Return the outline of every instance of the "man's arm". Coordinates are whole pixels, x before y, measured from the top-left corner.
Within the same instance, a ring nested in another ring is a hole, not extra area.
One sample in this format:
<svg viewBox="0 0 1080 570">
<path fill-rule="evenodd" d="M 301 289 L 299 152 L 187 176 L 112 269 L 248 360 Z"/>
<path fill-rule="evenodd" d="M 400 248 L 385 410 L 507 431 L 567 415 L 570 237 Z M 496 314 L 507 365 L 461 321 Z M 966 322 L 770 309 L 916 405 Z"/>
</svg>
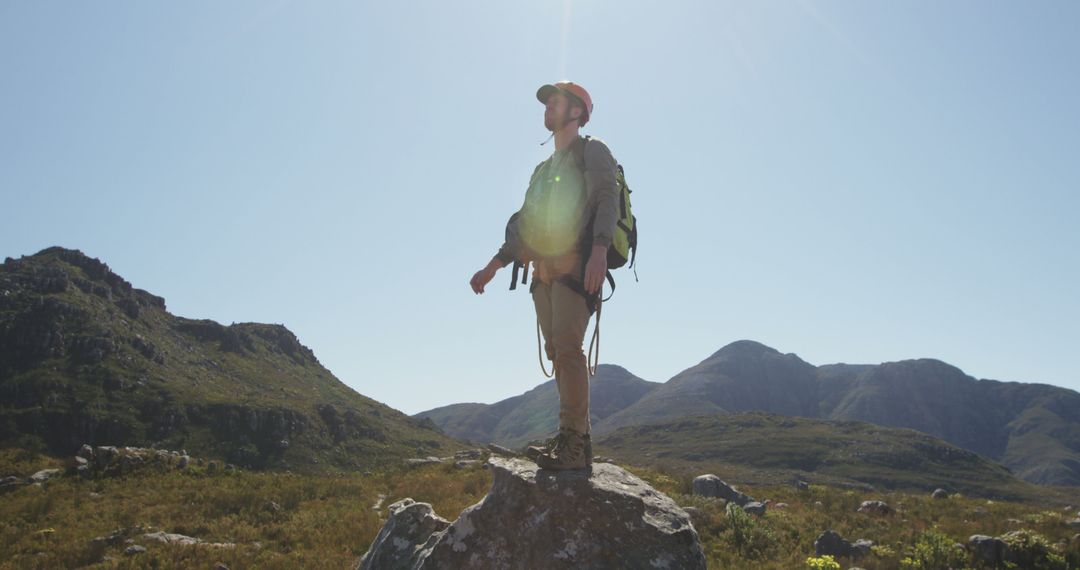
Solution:
<svg viewBox="0 0 1080 570">
<path fill-rule="evenodd" d="M 594 209 L 593 228 L 593 245 L 603 247 L 605 251 L 610 246 L 619 216 L 618 205 L 619 201 L 616 175 L 617 171 L 616 162 L 610 151 L 604 142 L 598 139 L 591 139 L 585 146 L 585 181 L 589 197 Z"/>
<path fill-rule="evenodd" d="M 585 145 L 585 182 L 593 213 L 592 246 L 589 258 L 585 268 L 584 283 L 585 290 L 591 294 L 601 289 L 607 268 L 607 251 L 610 246 L 618 219 L 618 188 L 616 176 L 616 163 L 610 151 L 604 143 L 597 139 L 590 139 Z"/>
</svg>

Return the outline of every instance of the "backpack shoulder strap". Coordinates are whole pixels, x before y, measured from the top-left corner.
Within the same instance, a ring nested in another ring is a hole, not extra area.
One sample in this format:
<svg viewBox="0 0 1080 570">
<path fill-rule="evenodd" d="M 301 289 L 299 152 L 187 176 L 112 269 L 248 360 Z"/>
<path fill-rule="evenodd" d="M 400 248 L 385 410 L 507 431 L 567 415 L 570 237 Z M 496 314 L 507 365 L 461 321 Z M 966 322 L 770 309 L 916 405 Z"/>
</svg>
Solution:
<svg viewBox="0 0 1080 570">
<path fill-rule="evenodd" d="M 585 156 L 585 149 L 588 142 L 592 137 L 588 135 L 584 135 L 579 137 L 575 144 L 573 151 L 576 163 L 583 173 L 586 169 Z"/>
</svg>

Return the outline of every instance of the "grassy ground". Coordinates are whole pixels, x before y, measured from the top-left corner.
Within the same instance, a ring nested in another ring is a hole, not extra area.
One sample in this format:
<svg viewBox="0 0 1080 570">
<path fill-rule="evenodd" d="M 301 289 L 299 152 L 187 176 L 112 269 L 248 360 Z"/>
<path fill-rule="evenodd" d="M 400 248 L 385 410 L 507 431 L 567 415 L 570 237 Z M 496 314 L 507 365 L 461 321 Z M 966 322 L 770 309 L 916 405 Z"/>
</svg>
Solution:
<svg viewBox="0 0 1080 570">
<path fill-rule="evenodd" d="M 120 479 L 84 480 L 61 476 L 40 487 L 26 486 L 0 496 L 0 568 L 211 568 L 218 562 L 237 568 L 352 568 L 380 529 L 387 505 L 405 496 L 433 504 L 438 514 L 452 520 L 465 507 L 483 498 L 490 484 L 490 472 L 479 468 L 459 469 L 446 465 L 363 475 L 317 476 L 265 472 L 207 473 L 196 467 L 183 472 L 143 472 Z M 721 501 L 690 496 L 690 479 L 651 468 L 632 470 L 682 505 L 700 509 L 694 520 L 711 568 L 807 569 L 806 559 L 814 554 L 813 540 L 828 527 L 849 539 L 868 538 L 882 546 L 856 563 L 867 570 L 938 567 L 902 563 L 933 550 L 935 532 L 951 541 L 965 542 L 971 534 L 999 535 L 1009 530 L 1028 529 L 1044 539 L 1050 550 L 1073 568 L 1080 568 L 1080 540 L 1065 548 L 1053 546 L 1079 532 L 1064 522 L 1076 515 L 1038 505 L 954 496 L 935 501 L 926 494 L 868 493 L 816 485 L 803 492 L 789 486 L 749 487 L 739 489 L 759 498 L 789 503 L 788 509 L 771 509 L 760 520 L 728 516 Z M 25 474 L 60 464 L 56 459 L 12 450 L 0 450 L 0 474 Z M 141 534 L 159 530 L 197 537 L 208 542 L 235 542 L 235 548 L 160 545 L 143 539 Z M 892 515 L 874 516 L 856 512 L 860 501 L 881 498 L 898 510 Z M 129 529 L 114 546 L 96 545 L 91 539 L 111 534 L 118 529 Z M 148 548 L 146 553 L 126 557 L 124 537 Z M 857 564 L 843 559 L 841 568 Z"/>
</svg>

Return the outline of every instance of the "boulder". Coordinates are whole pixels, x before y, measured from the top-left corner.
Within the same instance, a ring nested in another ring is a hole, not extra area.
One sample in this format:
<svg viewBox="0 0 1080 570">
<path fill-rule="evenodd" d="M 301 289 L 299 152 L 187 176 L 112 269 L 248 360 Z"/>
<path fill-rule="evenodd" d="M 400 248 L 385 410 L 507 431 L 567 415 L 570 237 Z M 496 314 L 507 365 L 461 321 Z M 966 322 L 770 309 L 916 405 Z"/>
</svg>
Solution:
<svg viewBox="0 0 1080 570">
<path fill-rule="evenodd" d="M 976 557 L 991 566 L 995 567 L 1001 564 L 1007 548 L 1006 543 L 999 538 L 986 535 L 976 534 L 969 537 L 967 545 L 968 549 L 972 551 Z"/>
<path fill-rule="evenodd" d="M 423 562 L 422 557 L 430 553 L 431 547 L 441 538 L 441 534 L 451 523 L 436 514 L 430 504 L 414 502 L 410 497 L 392 504 L 388 507 L 389 517 L 358 566 L 358 570 L 368 570 L 420 568 Z"/>
<path fill-rule="evenodd" d="M 539 469 L 530 461 L 514 458 L 490 457 L 486 465 L 493 473 L 493 485 L 484 500 L 464 510 L 452 524 L 438 517 L 428 504 L 404 500 L 390 506 L 391 516 L 361 561 L 358 569 L 413 570 L 451 568 L 465 570 L 494 569 L 572 568 L 577 569 L 634 568 L 705 569 L 705 560 L 698 538 L 687 513 L 671 500 L 634 475 L 612 464 L 594 464 L 591 470 L 552 471 Z"/>
<path fill-rule="evenodd" d="M 814 542 L 815 551 L 817 556 L 830 555 L 836 557 L 849 557 L 853 552 L 853 545 L 838 533 L 830 529 L 823 532 Z"/>
<path fill-rule="evenodd" d="M 694 478 L 692 485 L 692 490 L 693 494 L 707 497 L 714 497 L 721 498 L 739 505 L 743 506 L 754 501 L 753 498 L 738 491 L 733 487 L 727 484 L 714 474 L 705 474 Z"/>
<path fill-rule="evenodd" d="M 1070 527 L 1071 528 L 1080 528 L 1080 517 L 1065 521 L 1066 526 Z"/>
<path fill-rule="evenodd" d="M 941 488 L 937 488 L 932 492 L 931 497 L 934 499 L 947 499 L 949 496 L 948 492 Z"/>
</svg>

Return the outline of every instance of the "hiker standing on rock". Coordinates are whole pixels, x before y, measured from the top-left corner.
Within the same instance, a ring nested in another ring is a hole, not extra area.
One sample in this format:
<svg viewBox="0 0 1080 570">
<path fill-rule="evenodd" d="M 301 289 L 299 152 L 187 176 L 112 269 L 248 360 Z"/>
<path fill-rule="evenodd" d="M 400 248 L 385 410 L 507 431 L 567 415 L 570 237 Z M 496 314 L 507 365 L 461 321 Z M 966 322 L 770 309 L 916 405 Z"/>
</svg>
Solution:
<svg viewBox="0 0 1080 570">
<path fill-rule="evenodd" d="M 533 263 L 533 281 L 530 288 L 547 358 L 552 361 L 560 400 L 559 433 L 544 445 L 530 447 L 526 452 L 543 469 L 582 469 L 592 465 L 589 412 L 589 365 L 582 345 L 590 316 L 600 308 L 602 285 L 608 268 L 608 252 L 619 216 L 616 162 L 606 145 L 596 138 L 579 136 L 579 130 L 591 117 L 593 106 L 589 93 L 579 85 L 565 81 L 541 86 L 535 96 L 545 106 L 544 125 L 553 134 L 556 150 L 533 170 L 523 206 L 507 224 L 506 240 L 488 264 L 471 278 L 470 287 L 479 295 L 500 268 L 516 263 L 511 289 L 515 288 L 518 267 Z"/>
</svg>

